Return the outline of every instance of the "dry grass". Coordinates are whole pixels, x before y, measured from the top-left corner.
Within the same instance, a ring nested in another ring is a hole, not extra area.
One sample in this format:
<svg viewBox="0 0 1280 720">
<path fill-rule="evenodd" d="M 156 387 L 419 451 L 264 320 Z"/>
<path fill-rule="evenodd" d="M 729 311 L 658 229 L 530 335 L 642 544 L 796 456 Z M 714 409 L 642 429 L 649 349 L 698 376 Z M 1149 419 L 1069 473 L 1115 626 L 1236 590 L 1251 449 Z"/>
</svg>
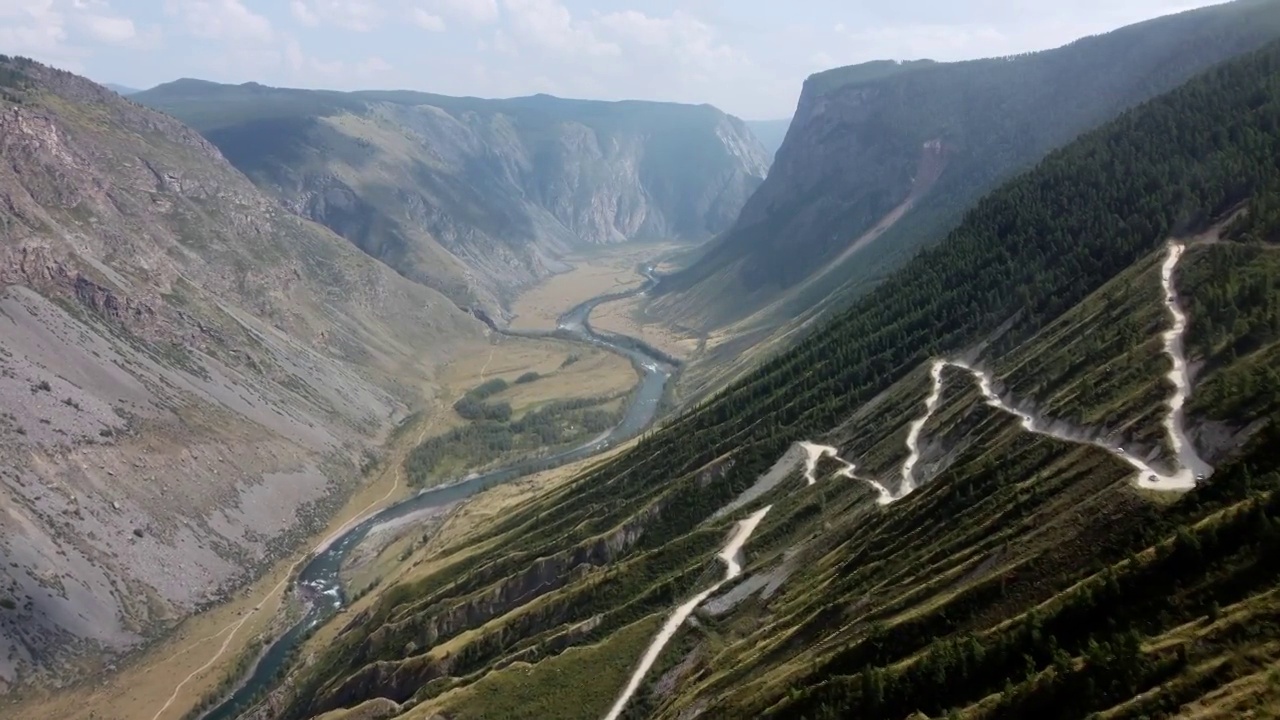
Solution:
<svg viewBox="0 0 1280 720">
<path fill-rule="evenodd" d="M 508 401 L 517 414 L 549 401 L 610 396 L 628 391 L 637 383 L 637 374 L 628 360 L 614 353 L 567 341 L 501 337 L 492 344 L 478 349 L 463 360 L 446 366 L 439 377 L 450 402 L 489 379 L 502 378 L 513 384 L 507 390 L 488 398 L 492 401 Z M 516 385 L 513 381 L 529 370 L 543 376 L 537 381 Z M 579 359 L 566 366 L 565 361 L 573 354 Z M 461 424 L 460 419 L 447 425 Z"/>
<path fill-rule="evenodd" d="M 691 330 L 673 326 L 647 314 L 648 302 L 647 297 L 637 296 L 599 305 L 591 313 L 590 322 L 593 327 L 607 331 L 637 337 L 668 354 L 681 359 L 689 359 L 698 355 L 702 348 L 702 340 Z"/>
<path fill-rule="evenodd" d="M 385 698 L 377 698 L 348 709 L 338 709 L 319 716 L 316 720 L 382 720 L 393 717 L 399 713 L 399 704 Z"/>
<path fill-rule="evenodd" d="M 677 247 L 670 243 L 627 243 L 567 258 L 574 267 L 571 271 L 547 279 L 519 297 L 512 307 L 516 316 L 510 326 L 518 330 L 554 330 L 558 316 L 581 302 L 603 294 L 622 291 L 639 286 L 642 280 L 636 271 L 639 265 Z"/>
</svg>

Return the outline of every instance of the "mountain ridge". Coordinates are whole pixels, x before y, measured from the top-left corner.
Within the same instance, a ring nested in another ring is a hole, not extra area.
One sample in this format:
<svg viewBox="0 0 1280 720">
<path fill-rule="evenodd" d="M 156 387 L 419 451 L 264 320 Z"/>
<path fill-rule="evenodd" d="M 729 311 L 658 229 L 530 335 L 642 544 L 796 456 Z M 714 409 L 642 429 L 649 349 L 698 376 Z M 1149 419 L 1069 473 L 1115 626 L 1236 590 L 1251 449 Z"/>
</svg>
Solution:
<svg viewBox="0 0 1280 720">
<path fill-rule="evenodd" d="M 973 203 L 996 182 L 1030 166 L 1078 134 L 1217 63 L 1257 47 L 1280 34 L 1280 11 L 1272 1 L 1243 0 L 1152 20 L 1036 53 L 953 63 L 881 61 L 822 72 L 807 80 L 792 125 L 766 180 L 744 207 L 734 227 L 714 240 L 694 264 L 666 278 L 647 310 L 649 316 L 691 328 L 723 344 L 723 352 L 710 346 L 707 366 L 724 359 L 730 365 L 774 351 L 788 335 L 803 335 L 814 320 L 857 299 L 921 249 L 939 241 Z M 910 201 L 919 166 L 932 142 L 940 142 L 947 164 L 927 194 Z"/>
<path fill-rule="evenodd" d="M 432 390 L 433 367 L 451 357 L 457 343 L 481 337 L 482 326 L 438 294 L 393 274 L 326 229 L 289 213 L 260 192 L 197 132 L 85 79 L 23 58 L 0 57 L 0 221 L 6 232 L 0 255 L 0 403 L 5 407 L 0 429 L 0 524 L 7 561 L 0 573 L 1 594 L 15 606 L 0 612 L 0 688 L 56 687 L 79 677 L 68 670 L 100 667 L 240 585 L 317 527 L 345 500 L 393 427 Z"/>
<path fill-rule="evenodd" d="M 206 134 L 250 179 L 300 215 L 320 221 L 408 277 L 439 290 L 463 306 L 480 305 L 492 316 L 503 317 L 506 304 L 520 288 L 565 268 L 560 258 L 574 249 L 635 239 L 703 239 L 727 227 L 767 171 L 767 157 L 742 121 L 707 105 L 569 100 L 542 95 L 508 99 L 457 98 L 411 91 L 365 91 L 345 93 L 182 80 L 143 92 L 132 98 L 181 118 Z"/>
</svg>

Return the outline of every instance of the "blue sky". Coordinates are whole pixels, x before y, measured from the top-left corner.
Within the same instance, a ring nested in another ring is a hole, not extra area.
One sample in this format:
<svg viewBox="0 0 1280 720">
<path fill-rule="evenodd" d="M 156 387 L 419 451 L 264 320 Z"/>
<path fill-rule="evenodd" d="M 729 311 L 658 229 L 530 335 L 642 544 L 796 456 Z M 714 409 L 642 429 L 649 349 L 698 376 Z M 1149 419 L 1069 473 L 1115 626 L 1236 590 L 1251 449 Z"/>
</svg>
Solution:
<svg viewBox="0 0 1280 720">
<path fill-rule="evenodd" d="M 408 88 L 458 95 L 507 96 L 545 92 L 565 96 L 610 99 L 632 98 L 711 103 L 749 120 L 790 116 L 804 78 L 817 70 L 875 59 L 965 59 L 1045 48 L 1151 17 L 1214 3 L 1191 0 L 683 0 L 199 0 L 0 0 L 0 53 L 26 55 L 104 81 L 144 88 L 180 77 L 333 89 Z"/>
</svg>

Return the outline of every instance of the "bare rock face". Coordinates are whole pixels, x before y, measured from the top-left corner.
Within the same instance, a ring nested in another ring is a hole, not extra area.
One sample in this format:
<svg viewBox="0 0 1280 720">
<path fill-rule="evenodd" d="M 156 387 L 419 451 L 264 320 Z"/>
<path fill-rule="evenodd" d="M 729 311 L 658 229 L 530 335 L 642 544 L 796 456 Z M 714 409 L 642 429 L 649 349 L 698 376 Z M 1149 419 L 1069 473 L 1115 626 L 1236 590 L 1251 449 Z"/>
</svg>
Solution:
<svg viewBox="0 0 1280 720">
<path fill-rule="evenodd" d="M 479 304 L 494 312 L 521 287 L 565 267 L 557 258 L 574 249 L 635 239 L 704 239 L 727 229 L 768 170 L 768 155 L 742 122 L 711 107 L 637 102 L 608 103 L 566 100 L 545 96 L 498 100 L 448 97 L 411 92 L 328 93 L 182 80 L 132 96 L 196 126 L 255 182 L 299 214 L 325 224 L 406 276 L 438 289 L 464 305 Z"/>
<path fill-rule="evenodd" d="M 405 280 L 323 227 L 299 218 L 261 193 L 197 132 L 81 78 L 25 60 L 0 57 L 0 558 L 0 691 L 61 684 L 97 661 L 104 663 L 234 588 L 322 523 L 354 484 L 370 449 L 408 409 L 404 383 L 429 379 L 431 365 L 448 357 L 450 340 L 480 333 L 481 325 L 440 294 Z"/>
<path fill-rule="evenodd" d="M 801 317 L 838 295 L 846 300 L 866 290 L 921 249 L 942 239 L 974 202 L 1004 179 L 1035 164 L 1049 152 L 1133 106 L 1177 86 L 1204 69 L 1275 39 L 1275 7 L 1265 3 L 1236 3 L 1159 18 L 1042 52 L 956 63 L 879 61 L 825 71 L 809 78 L 766 180 L 745 204 L 738 218 L 691 268 L 664 281 L 656 313 L 706 331 L 747 319 L 754 331 Z"/>
</svg>

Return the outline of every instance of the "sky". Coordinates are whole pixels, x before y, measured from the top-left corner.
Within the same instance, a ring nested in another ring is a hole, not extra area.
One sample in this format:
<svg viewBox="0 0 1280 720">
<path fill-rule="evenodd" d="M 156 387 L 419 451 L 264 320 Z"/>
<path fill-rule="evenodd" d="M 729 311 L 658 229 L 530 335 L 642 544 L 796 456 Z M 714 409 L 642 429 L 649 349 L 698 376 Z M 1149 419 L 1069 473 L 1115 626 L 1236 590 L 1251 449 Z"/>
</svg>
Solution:
<svg viewBox="0 0 1280 720">
<path fill-rule="evenodd" d="M 255 81 L 268 85 L 340 89 L 416 89 L 452 95 L 503 97 L 540 93 L 611 100 L 629 98 L 712 104 L 746 119 L 787 118 L 793 113 L 804 77 L 820 70 L 877 59 L 953 60 L 1002 55 L 1047 48 L 1145 19 L 1214 3 L 1191 0 L 0 0 L 0 53 L 28 56 L 100 81 L 144 88 L 186 76 L 232 83 Z"/>
</svg>

